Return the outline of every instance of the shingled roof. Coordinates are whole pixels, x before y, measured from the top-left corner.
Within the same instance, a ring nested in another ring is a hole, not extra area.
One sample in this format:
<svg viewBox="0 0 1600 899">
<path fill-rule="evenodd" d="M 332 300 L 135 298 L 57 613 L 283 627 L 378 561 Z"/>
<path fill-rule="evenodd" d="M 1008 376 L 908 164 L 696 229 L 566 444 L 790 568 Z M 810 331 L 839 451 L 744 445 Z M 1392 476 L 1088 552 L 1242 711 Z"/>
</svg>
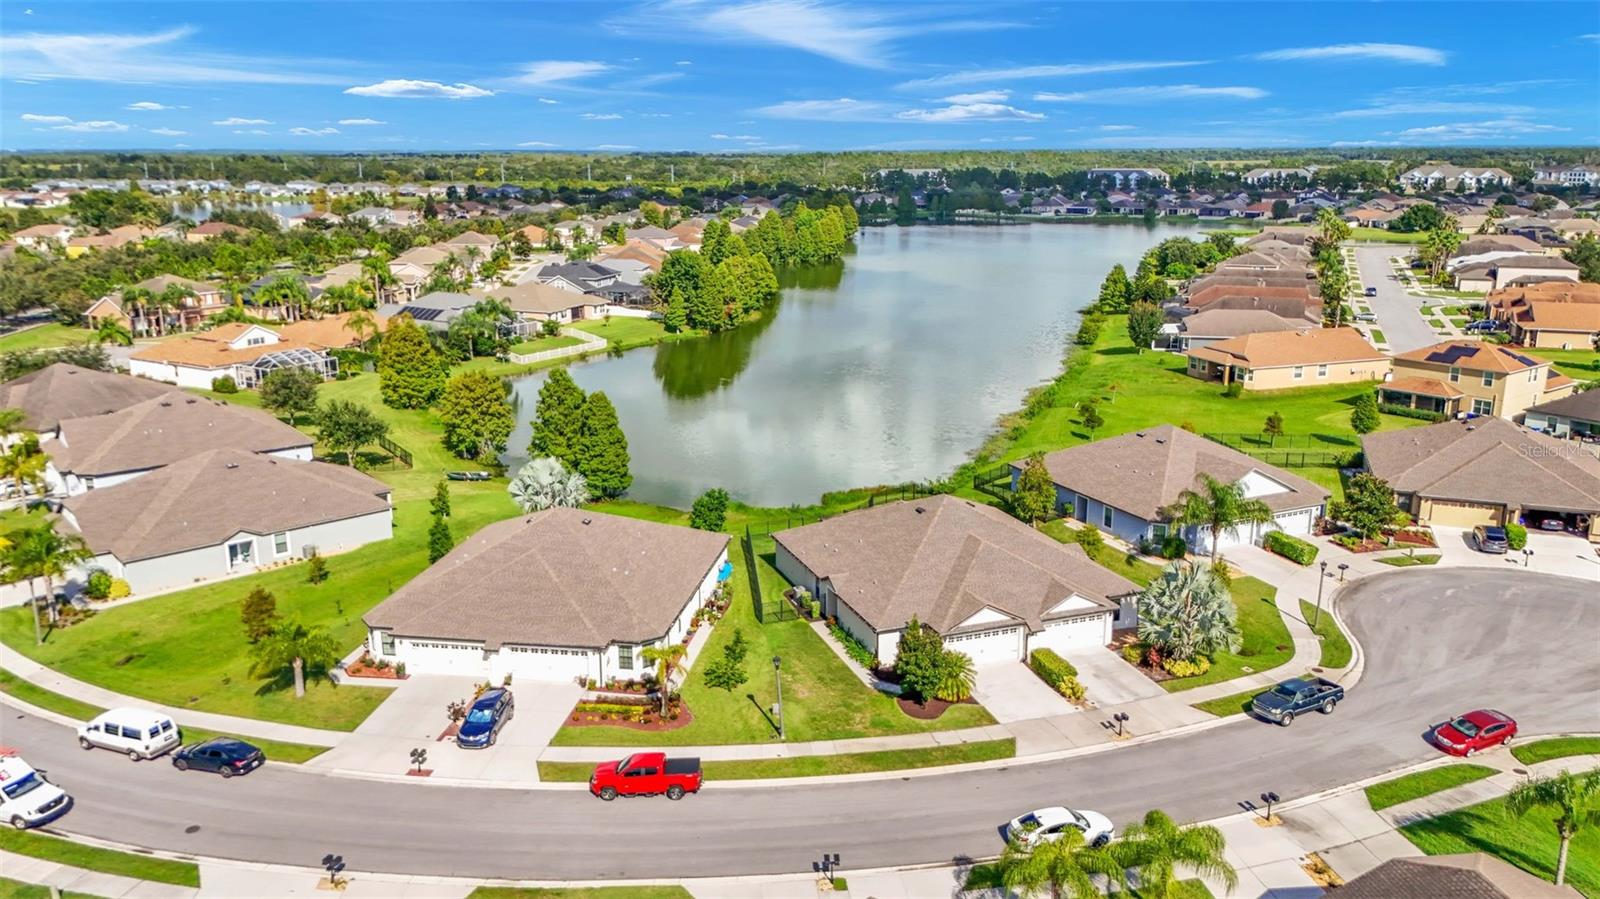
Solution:
<svg viewBox="0 0 1600 899">
<path fill-rule="evenodd" d="M 1301 365 L 1328 364 L 1381 360 L 1387 358 L 1352 327 L 1248 333 L 1189 351 L 1189 355 L 1226 365 L 1238 365 L 1252 369 Z"/>
<path fill-rule="evenodd" d="M 1284 485 L 1288 491 L 1258 497 L 1275 512 L 1309 508 L 1326 502 L 1329 491 L 1303 478 L 1175 426 L 1167 425 L 1130 433 L 1047 454 L 1044 459 L 1047 470 L 1057 484 L 1144 519 L 1158 521 L 1184 490 L 1195 488 L 1202 473 L 1228 483 L 1234 483 L 1253 470 Z"/>
<path fill-rule="evenodd" d="M 43 447 L 59 471 L 89 476 L 144 470 L 164 466 L 204 451 L 225 447 L 260 453 L 312 446 L 312 438 L 266 413 L 172 391 L 112 413 L 61 420 L 59 438 L 46 441 Z"/>
<path fill-rule="evenodd" d="M 1577 899 L 1582 895 L 1572 886 L 1558 886 L 1484 853 L 1390 859 L 1335 890 L 1340 899 L 1435 899 L 1440 896 L 1455 899 Z"/>
<path fill-rule="evenodd" d="M 1468 371 L 1488 371 L 1510 374 L 1549 364 L 1548 360 L 1527 353 L 1523 348 L 1468 339 L 1456 339 L 1442 342 L 1395 355 L 1395 362 L 1411 362 L 1459 368 Z"/>
<path fill-rule="evenodd" d="M 867 508 L 775 534 L 773 538 L 816 575 L 828 579 L 833 590 L 876 631 L 898 629 L 914 617 L 946 634 L 987 606 L 1027 622 L 1031 630 L 1041 630 L 1050 609 L 1076 594 L 1107 610 L 1117 608 L 1116 597 L 1138 592 L 1139 586 L 1091 561 L 1079 545 L 1064 545 L 994 508 L 955 497 L 943 495 Z"/>
<path fill-rule="evenodd" d="M 348 467 L 267 457 L 239 449 L 214 449 L 185 458 L 156 471 L 113 486 L 84 493 L 66 500 L 63 509 L 95 553 L 111 553 L 125 563 L 219 544 L 238 533 L 270 534 L 381 512 L 389 508 L 389 486 Z"/>
<path fill-rule="evenodd" d="M 638 643 L 663 637 L 725 550 L 729 539 L 726 535 L 575 509 L 555 508 L 486 526 L 364 616 L 367 626 L 388 629 L 401 636 L 482 641 L 492 650 L 503 644 L 602 648 L 613 642 Z"/>
<path fill-rule="evenodd" d="M 1480 417 L 1465 421 L 1450 421 L 1423 427 L 1365 435 L 1362 439 L 1366 467 L 1400 493 L 1413 493 L 1424 497 L 1583 512 L 1600 511 L 1600 461 L 1577 445 L 1529 431 L 1496 417 Z"/>
<path fill-rule="evenodd" d="M 0 408 L 19 409 L 23 414 L 22 427 L 36 431 L 52 431 L 63 420 L 118 411 L 149 399 L 175 393 L 170 385 L 133 377 L 83 368 L 65 363 L 55 363 L 0 385 Z"/>
</svg>

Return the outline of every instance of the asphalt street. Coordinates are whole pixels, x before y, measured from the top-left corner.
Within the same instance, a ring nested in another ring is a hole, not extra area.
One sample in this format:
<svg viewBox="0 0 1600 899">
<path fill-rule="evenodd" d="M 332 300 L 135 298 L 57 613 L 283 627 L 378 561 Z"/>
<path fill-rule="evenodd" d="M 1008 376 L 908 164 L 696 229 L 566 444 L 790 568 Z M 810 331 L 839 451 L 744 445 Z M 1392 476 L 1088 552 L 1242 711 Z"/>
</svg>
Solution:
<svg viewBox="0 0 1600 899">
<path fill-rule="evenodd" d="M 1406 248 L 1398 244 L 1372 247 L 1357 247 L 1355 251 L 1357 265 L 1364 285 L 1376 288 L 1376 296 L 1365 298 L 1378 318 L 1377 327 L 1382 330 L 1393 353 L 1401 353 L 1436 343 L 1439 339 L 1418 311 L 1421 300 L 1407 293 L 1399 281 L 1395 280 L 1389 260 L 1391 256 L 1405 252 Z"/>
<path fill-rule="evenodd" d="M 1600 592 L 1594 583 L 1522 572 L 1404 571 L 1363 580 L 1342 596 L 1339 608 L 1368 653 L 1366 675 L 1332 716 L 1312 715 L 1285 729 L 1245 718 L 1204 732 L 1069 760 L 946 775 L 843 784 L 705 791 L 675 803 L 659 797 L 602 803 L 584 793 L 455 788 L 353 780 L 269 767 L 233 781 L 173 769 L 165 760 L 136 764 L 105 751 L 79 751 L 68 729 L 6 709 L 0 735 L 75 796 L 77 805 L 54 829 L 182 853 L 313 867 L 327 852 L 342 854 L 352 870 L 502 878 L 577 879 L 706 876 L 806 871 L 818 852 L 840 852 L 847 868 L 941 862 L 994 855 L 1002 848 L 997 827 L 1021 811 L 1053 803 L 1096 809 L 1125 825 L 1153 806 L 1190 821 L 1235 813 L 1239 803 L 1270 789 L 1287 800 L 1429 759 L 1437 753 L 1423 738 L 1430 725 L 1477 706 L 1496 707 L 1518 718 L 1526 734 L 1600 730 Z"/>
</svg>

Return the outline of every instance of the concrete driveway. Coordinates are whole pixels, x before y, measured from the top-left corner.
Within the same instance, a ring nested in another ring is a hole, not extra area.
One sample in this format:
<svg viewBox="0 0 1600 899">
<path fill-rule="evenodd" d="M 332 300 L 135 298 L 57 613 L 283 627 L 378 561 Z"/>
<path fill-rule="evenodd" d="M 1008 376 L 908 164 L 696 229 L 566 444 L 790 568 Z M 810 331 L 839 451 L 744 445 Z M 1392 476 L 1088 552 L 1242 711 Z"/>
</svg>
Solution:
<svg viewBox="0 0 1600 899">
<path fill-rule="evenodd" d="M 1513 568 L 1600 581 L 1600 557 L 1587 539 L 1568 534 L 1529 530 L 1527 548 L 1533 550 L 1532 558 L 1525 558 L 1522 553 L 1513 551 L 1503 555 L 1478 552 L 1473 546 L 1471 529 L 1434 525 L 1433 529 L 1441 557 L 1438 566 Z M 1418 549 L 1419 554 L 1432 551 Z"/>
<path fill-rule="evenodd" d="M 1080 681 L 1085 685 L 1088 698 L 1103 708 L 1110 706 L 1168 695 L 1165 690 L 1115 653 L 1102 647 L 1091 647 L 1072 651 L 1062 654 L 1078 669 Z"/>
<path fill-rule="evenodd" d="M 1406 251 L 1393 246 L 1356 247 L 1355 254 L 1362 285 L 1376 289 L 1376 296 L 1364 298 L 1378 318 L 1377 327 L 1381 330 L 1392 353 L 1400 353 L 1436 343 L 1439 338 L 1419 313 L 1420 299 L 1409 295 L 1399 281 L 1394 279 L 1390 257 Z"/>
<path fill-rule="evenodd" d="M 433 777 L 523 783 L 537 781 L 537 758 L 571 711 L 582 691 L 576 684 L 528 682 L 513 685 L 515 716 L 504 726 L 494 747 L 469 750 L 458 747 L 453 741 L 438 739 L 448 726 L 446 707 L 452 702 L 471 698 L 478 681 L 470 677 L 417 675 L 410 678 L 341 744 L 308 764 L 315 767 L 375 774 L 399 774 L 408 769 L 411 749 L 424 748 L 428 755 L 425 767 L 434 770 Z"/>
<path fill-rule="evenodd" d="M 974 696 L 1000 724 L 1073 713 L 1080 710 L 1046 684 L 1023 663 L 1013 661 L 989 663 L 978 666 Z"/>
</svg>

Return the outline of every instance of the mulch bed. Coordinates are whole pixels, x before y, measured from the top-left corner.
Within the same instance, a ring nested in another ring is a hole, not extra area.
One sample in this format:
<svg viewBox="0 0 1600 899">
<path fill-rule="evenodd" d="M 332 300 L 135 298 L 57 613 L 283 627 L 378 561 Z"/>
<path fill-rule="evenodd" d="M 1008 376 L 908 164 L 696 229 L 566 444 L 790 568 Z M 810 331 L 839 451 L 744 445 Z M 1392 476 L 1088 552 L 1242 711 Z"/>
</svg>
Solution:
<svg viewBox="0 0 1600 899">
<path fill-rule="evenodd" d="M 1433 534 L 1428 531 L 1413 532 L 1399 531 L 1393 535 L 1396 543 L 1412 546 L 1436 548 L 1437 544 Z"/>
<path fill-rule="evenodd" d="M 615 727 L 638 731 L 655 732 L 676 730 L 687 726 L 694 721 L 693 716 L 687 706 L 679 705 L 679 717 L 675 720 L 652 716 L 648 721 L 633 721 L 615 718 L 602 719 L 598 713 L 581 712 L 575 709 L 567 718 L 566 725 L 573 727 Z"/>
<path fill-rule="evenodd" d="M 951 703 L 935 699 L 929 699 L 920 704 L 914 701 L 904 698 L 897 698 L 897 702 L 902 712 L 911 717 L 922 720 L 934 720 L 938 718 L 949 708 L 954 705 L 977 705 L 976 700 L 970 698 L 959 703 Z"/>
<path fill-rule="evenodd" d="M 452 740 L 457 736 L 460 726 L 460 722 L 453 722 L 440 734 L 436 741 L 441 742 Z"/>
<path fill-rule="evenodd" d="M 401 676 L 394 667 L 380 669 L 367 664 L 359 660 L 347 665 L 343 671 L 344 676 L 363 678 L 391 680 L 398 680 L 407 679 L 408 676 Z"/>
<path fill-rule="evenodd" d="M 1353 553 L 1359 554 L 1384 551 L 1390 548 L 1386 542 L 1370 539 L 1366 539 L 1354 547 L 1347 546 L 1340 543 L 1334 542 L 1334 545 Z"/>
</svg>

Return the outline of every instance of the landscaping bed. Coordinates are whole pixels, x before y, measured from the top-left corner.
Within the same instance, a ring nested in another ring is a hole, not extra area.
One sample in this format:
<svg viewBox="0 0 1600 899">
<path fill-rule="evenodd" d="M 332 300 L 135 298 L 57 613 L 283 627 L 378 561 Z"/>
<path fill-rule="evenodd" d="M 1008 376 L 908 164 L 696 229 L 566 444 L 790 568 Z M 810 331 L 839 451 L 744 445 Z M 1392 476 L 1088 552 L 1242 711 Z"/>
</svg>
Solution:
<svg viewBox="0 0 1600 899">
<path fill-rule="evenodd" d="M 970 706 L 981 708 L 975 699 L 970 698 L 954 703 L 932 698 L 919 702 L 903 697 L 894 698 L 901 711 L 913 718 L 928 721 L 937 720 L 948 710 L 953 707 Z"/>
<path fill-rule="evenodd" d="M 1375 561 L 1395 567 L 1409 567 L 1433 565 L 1439 562 L 1442 556 L 1438 554 L 1409 555 L 1403 555 L 1377 558 Z"/>
<path fill-rule="evenodd" d="M 659 732 L 676 730 L 690 726 L 695 718 L 679 697 L 669 699 L 667 716 L 661 716 L 659 701 L 654 699 L 628 700 L 622 696 L 602 701 L 584 700 L 578 702 L 569 716 L 566 726 L 581 728 L 598 726 L 623 728 L 634 731 Z"/>
<path fill-rule="evenodd" d="M 1177 692 L 1208 684 L 1230 680 L 1246 674 L 1264 672 L 1284 664 L 1293 656 L 1293 641 L 1275 603 L 1276 587 L 1252 577 L 1234 577 L 1231 589 L 1238 615 L 1238 623 L 1242 634 L 1239 651 L 1219 653 L 1212 658 L 1209 670 L 1202 674 L 1181 678 L 1157 679 L 1163 688 L 1171 692 Z"/>
<path fill-rule="evenodd" d="M 404 664 L 392 665 L 386 660 L 380 659 L 375 662 L 368 653 L 364 653 L 361 657 L 346 666 L 343 670 L 344 675 L 351 677 L 393 680 L 403 680 L 407 678 Z"/>
</svg>

